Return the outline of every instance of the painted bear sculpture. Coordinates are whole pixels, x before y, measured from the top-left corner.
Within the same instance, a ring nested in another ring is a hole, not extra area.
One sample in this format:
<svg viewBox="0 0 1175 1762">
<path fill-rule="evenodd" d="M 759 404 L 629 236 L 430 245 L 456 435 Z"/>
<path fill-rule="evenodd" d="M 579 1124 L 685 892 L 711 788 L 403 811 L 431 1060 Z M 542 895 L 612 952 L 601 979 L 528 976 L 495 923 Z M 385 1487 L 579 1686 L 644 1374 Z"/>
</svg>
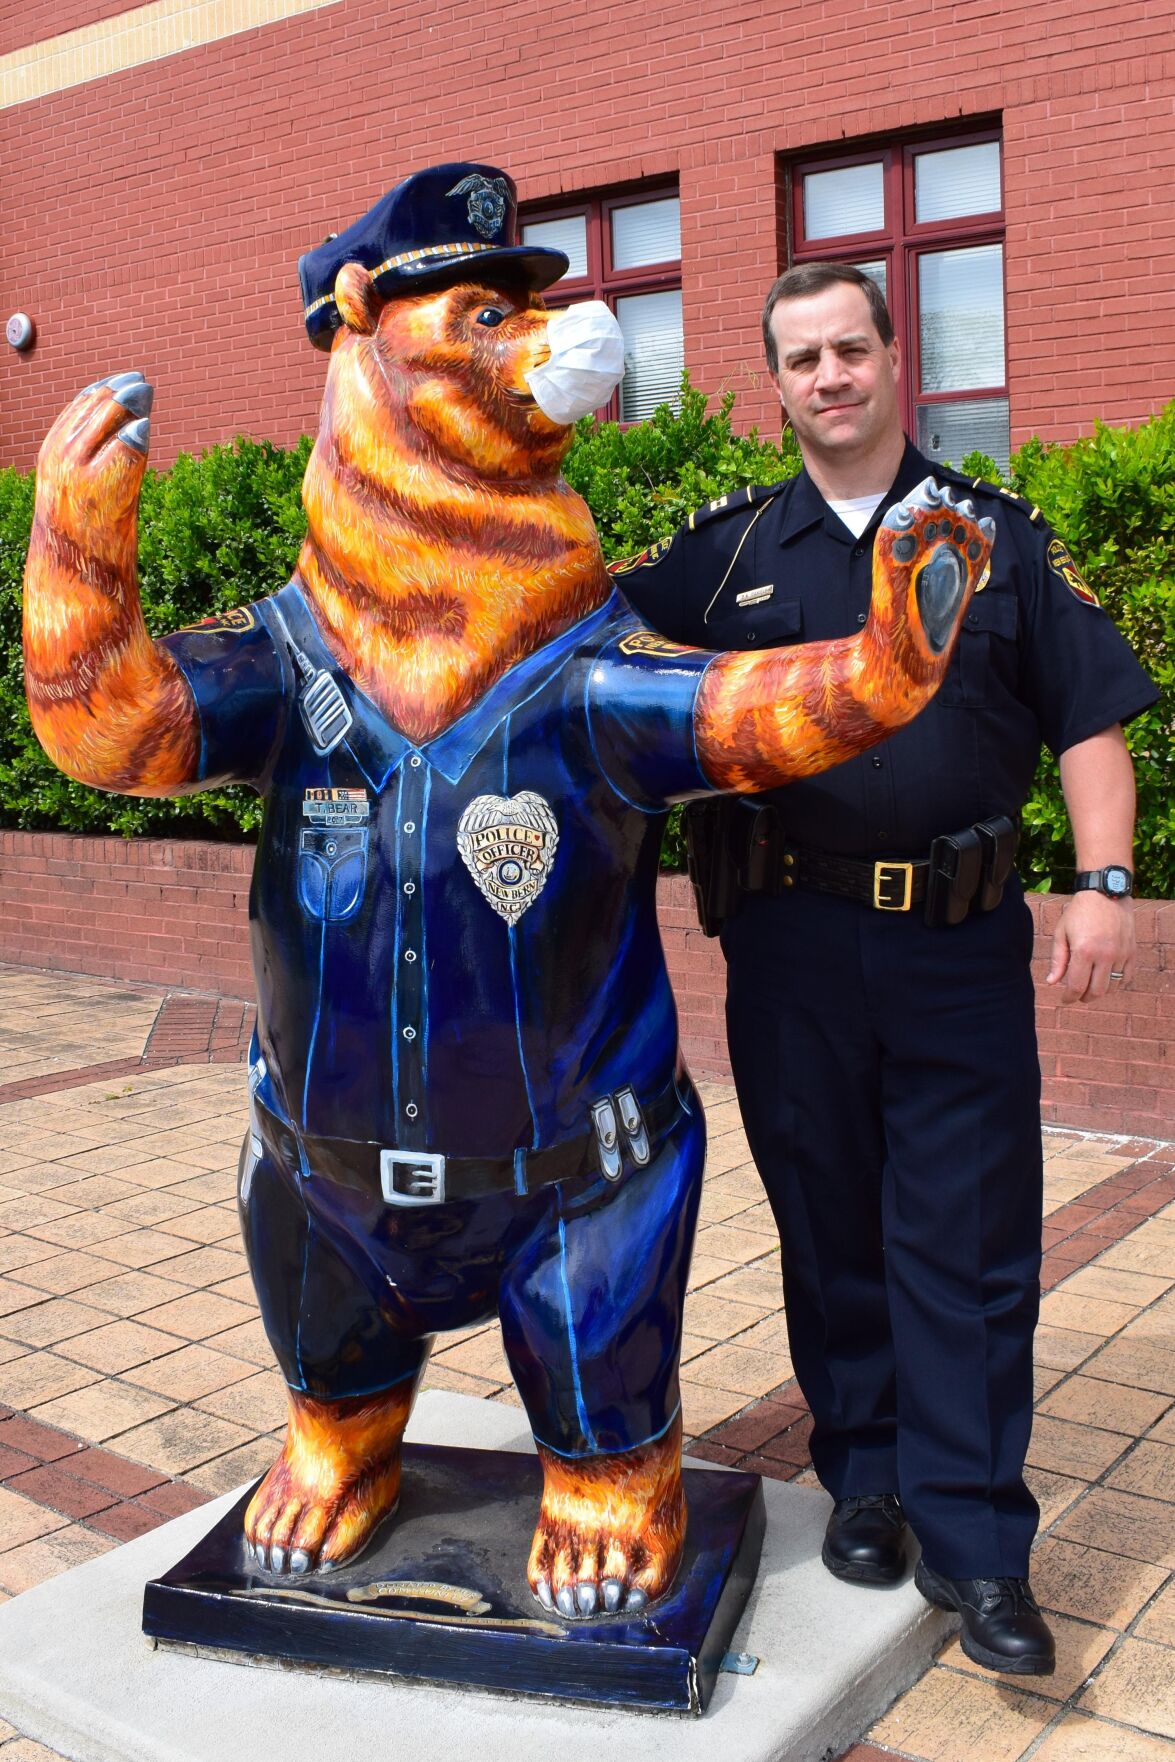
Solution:
<svg viewBox="0 0 1175 1762">
<path fill-rule="evenodd" d="M 339 314 L 316 444 L 303 483 L 308 532 L 292 581 L 270 598 L 155 641 L 144 626 L 136 585 L 136 505 L 146 461 L 151 388 L 131 372 L 89 386 L 54 423 L 40 454 L 25 603 L 27 690 L 34 725 L 49 756 L 73 777 L 107 790 L 169 797 L 234 780 L 254 787 L 266 804 L 249 906 L 259 1008 L 239 1188 L 242 1225 L 263 1319 L 290 1391 L 288 1436 L 244 1519 L 255 1569 L 280 1574 L 321 1572 L 353 1559 L 398 1502 L 401 1439 L 433 1336 L 500 1316 L 504 1348 L 537 1441 L 544 1486 L 527 1576 L 536 1598 L 569 1620 L 639 1609 L 669 1588 L 685 1538 L 678 1367 L 684 1293 L 703 1173 L 704 1121 L 683 1065 L 654 912 L 659 841 L 669 805 L 711 791 L 759 791 L 836 764 L 915 715 L 941 681 L 962 613 L 990 552 L 990 525 L 930 486 L 889 513 L 876 539 L 871 615 L 852 639 L 718 656 L 675 646 L 644 630 L 610 582 L 587 507 L 558 475 L 573 434 L 540 411 L 524 377 L 548 356 L 542 299 L 469 278 L 383 300 L 366 269 L 348 263 L 334 285 Z"/>
</svg>

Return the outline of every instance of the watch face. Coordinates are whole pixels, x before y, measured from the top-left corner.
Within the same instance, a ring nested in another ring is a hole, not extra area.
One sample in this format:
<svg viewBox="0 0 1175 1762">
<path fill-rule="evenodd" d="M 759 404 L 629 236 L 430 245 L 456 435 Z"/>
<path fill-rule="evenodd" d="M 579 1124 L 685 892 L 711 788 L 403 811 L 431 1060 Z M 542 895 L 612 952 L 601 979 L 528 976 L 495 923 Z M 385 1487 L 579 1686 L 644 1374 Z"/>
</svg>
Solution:
<svg viewBox="0 0 1175 1762">
<path fill-rule="evenodd" d="M 1103 882 L 1106 893 L 1115 897 L 1121 897 L 1129 894 L 1131 887 L 1131 877 L 1128 871 L 1120 866 L 1109 866 L 1103 872 Z"/>
</svg>

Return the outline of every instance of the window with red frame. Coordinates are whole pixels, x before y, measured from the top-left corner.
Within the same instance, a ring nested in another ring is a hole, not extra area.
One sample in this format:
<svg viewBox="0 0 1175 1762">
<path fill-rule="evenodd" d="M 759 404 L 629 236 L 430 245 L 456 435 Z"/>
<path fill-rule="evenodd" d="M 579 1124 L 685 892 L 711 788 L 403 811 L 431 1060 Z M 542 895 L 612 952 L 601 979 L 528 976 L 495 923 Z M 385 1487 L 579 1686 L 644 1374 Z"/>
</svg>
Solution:
<svg viewBox="0 0 1175 1762">
<path fill-rule="evenodd" d="M 790 180 L 792 259 L 795 264 L 828 259 L 853 263 L 871 275 L 885 293 L 904 356 L 903 417 L 920 450 L 930 458 L 958 463 L 970 450 L 981 450 L 1006 469 L 1009 450 L 1009 413 L 1005 359 L 1004 226 L 1000 133 L 994 129 L 801 161 L 792 166 Z"/>
<path fill-rule="evenodd" d="M 620 388 L 598 416 L 629 422 L 645 419 L 662 402 L 678 408 L 684 362 L 680 254 L 680 203 L 675 189 L 661 189 L 623 195 L 598 197 L 524 211 L 520 224 L 521 242 L 562 249 L 569 258 L 569 271 L 545 296 L 552 308 L 594 298 L 606 302 L 616 316 L 625 337 L 625 373 Z"/>
</svg>

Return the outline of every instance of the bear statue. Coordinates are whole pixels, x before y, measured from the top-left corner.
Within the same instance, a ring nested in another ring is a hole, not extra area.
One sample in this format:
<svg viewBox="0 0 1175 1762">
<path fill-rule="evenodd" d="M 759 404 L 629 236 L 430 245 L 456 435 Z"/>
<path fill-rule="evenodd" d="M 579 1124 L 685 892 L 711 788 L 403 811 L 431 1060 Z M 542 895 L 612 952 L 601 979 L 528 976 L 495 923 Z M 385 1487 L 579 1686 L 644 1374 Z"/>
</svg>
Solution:
<svg viewBox="0 0 1175 1762">
<path fill-rule="evenodd" d="M 570 1621 L 641 1609 L 668 1590 L 685 1533 L 678 1368 L 684 1294 L 703 1176 L 704 1120 L 682 1061 L 654 906 L 659 844 L 669 806 L 717 791 L 761 791 L 836 764 L 912 717 L 935 691 L 990 549 L 991 524 L 929 485 L 889 513 L 877 537 L 869 621 L 850 639 L 723 655 L 678 647 L 643 629 L 609 577 L 587 507 L 559 475 L 574 429 L 538 390 L 557 353 L 554 319 L 540 296 L 567 268 L 563 254 L 517 243 L 514 185 L 493 166 L 449 164 L 413 175 L 301 263 L 307 329 L 330 354 L 321 419 L 303 490 L 308 529 L 292 580 L 269 598 L 153 641 L 140 610 L 136 580 L 136 504 L 146 462 L 151 388 L 134 372 L 88 386 L 55 422 L 41 450 L 25 598 L 26 687 L 34 726 L 49 757 L 72 776 L 104 790 L 168 797 L 237 781 L 265 798 L 249 908 L 258 1006 L 239 1210 L 263 1321 L 289 1389 L 287 1440 L 244 1517 L 252 1569 L 272 1574 L 319 1573 L 353 1559 L 398 1503 L 401 1439 L 434 1334 L 497 1317 L 542 1463 L 543 1489 L 527 1578 L 543 1607 Z"/>
</svg>

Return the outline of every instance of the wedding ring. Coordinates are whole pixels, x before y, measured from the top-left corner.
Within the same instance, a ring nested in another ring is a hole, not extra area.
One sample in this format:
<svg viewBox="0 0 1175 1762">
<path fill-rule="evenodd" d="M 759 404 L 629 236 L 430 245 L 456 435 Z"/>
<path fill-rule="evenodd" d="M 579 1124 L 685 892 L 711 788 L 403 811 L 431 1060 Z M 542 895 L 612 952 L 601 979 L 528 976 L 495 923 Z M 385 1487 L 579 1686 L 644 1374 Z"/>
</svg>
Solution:
<svg viewBox="0 0 1175 1762">
<path fill-rule="evenodd" d="M 1124 978 L 1124 972 L 1120 971 L 1111 971 L 1109 975 L 1110 979 L 1115 979 L 1120 980 Z"/>
</svg>

